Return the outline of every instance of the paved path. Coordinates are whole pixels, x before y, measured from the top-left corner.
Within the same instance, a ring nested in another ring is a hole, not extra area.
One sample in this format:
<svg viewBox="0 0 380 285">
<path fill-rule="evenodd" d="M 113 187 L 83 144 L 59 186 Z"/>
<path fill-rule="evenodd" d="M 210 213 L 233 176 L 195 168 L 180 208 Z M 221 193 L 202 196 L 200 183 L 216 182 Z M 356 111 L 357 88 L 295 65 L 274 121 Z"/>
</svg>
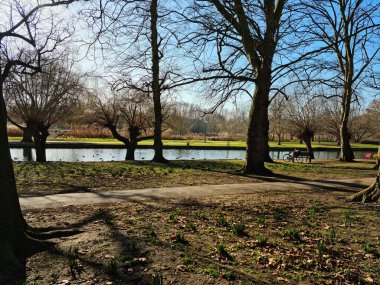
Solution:
<svg viewBox="0 0 380 285">
<path fill-rule="evenodd" d="M 329 180 L 318 181 L 313 180 L 269 182 L 242 184 L 214 185 L 188 186 L 132 190 L 118 191 L 114 191 L 99 193 L 86 192 L 48 195 L 44 196 L 20 196 L 21 207 L 25 210 L 30 209 L 57 208 L 70 205 L 83 205 L 105 203 L 125 201 L 157 200 L 164 198 L 188 198 L 204 196 L 212 196 L 234 194 L 266 193 L 270 191 L 302 190 L 335 191 L 340 191 L 350 189 L 359 189 L 363 186 L 368 185 L 374 181 L 374 178 L 363 178 L 359 179 L 351 179 Z"/>
</svg>

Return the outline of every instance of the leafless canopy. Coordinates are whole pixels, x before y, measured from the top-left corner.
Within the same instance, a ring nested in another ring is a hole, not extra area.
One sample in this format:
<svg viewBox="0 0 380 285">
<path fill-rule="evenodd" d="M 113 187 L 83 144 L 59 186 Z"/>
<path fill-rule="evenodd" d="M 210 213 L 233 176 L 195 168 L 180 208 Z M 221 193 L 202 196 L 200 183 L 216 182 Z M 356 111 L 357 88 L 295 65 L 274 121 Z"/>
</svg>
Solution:
<svg viewBox="0 0 380 285">
<path fill-rule="evenodd" d="M 41 72 L 33 75 L 25 74 L 12 74 L 6 82 L 4 92 L 8 109 L 8 113 L 12 120 L 21 124 L 31 124 L 43 127 L 48 129 L 53 124 L 65 117 L 70 115 L 77 104 L 80 96 L 83 91 L 83 87 L 80 81 L 81 77 L 72 71 L 73 66 L 72 62 L 61 60 L 44 66 Z"/>
</svg>

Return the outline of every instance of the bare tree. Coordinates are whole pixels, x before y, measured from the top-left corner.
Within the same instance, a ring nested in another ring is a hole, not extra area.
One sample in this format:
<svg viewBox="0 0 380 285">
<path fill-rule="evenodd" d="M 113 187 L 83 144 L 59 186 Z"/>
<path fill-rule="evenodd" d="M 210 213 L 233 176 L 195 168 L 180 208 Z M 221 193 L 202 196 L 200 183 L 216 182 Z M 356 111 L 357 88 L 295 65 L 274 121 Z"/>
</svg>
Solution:
<svg viewBox="0 0 380 285">
<path fill-rule="evenodd" d="M 355 127 L 357 134 L 355 134 L 359 140 L 364 139 L 363 136 L 374 141 L 380 141 L 380 100 L 373 100 L 367 108 L 363 113 L 359 115 L 359 122 L 354 122 Z"/>
<path fill-rule="evenodd" d="M 309 33 L 318 39 L 318 44 L 329 46 L 329 52 L 323 54 L 323 58 L 320 58 L 310 74 L 313 77 L 319 78 L 324 75 L 320 82 L 330 87 L 337 89 L 342 93 L 337 96 L 340 97 L 341 111 L 341 116 L 339 122 L 341 146 L 340 160 L 349 162 L 354 160 L 354 155 L 350 145 L 349 120 L 351 111 L 352 103 L 357 100 L 356 95 L 361 87 L 366 86 L 371 86 L 371 80 L 374 72 L 373 65 L 378 59 L 380 49 L 377 43 L 380 38 L 380 25 L 379 21 L 380 3 L 376 1 L 354 0 L 314 0 L 312 1 L 303 1 L 305 18 L 310 18 Z M 332 94 L 329 98 L 338 95 Z"/>
<path fill-rule="evenodd" d="M 106 59 L 110 72 L 114 74 L 111 79 L 114 89 L 119 90 L 125 88 L 145 93 L 152 97 L 154 109 L 154 149 L 155 153 L 153 161 L 164 162 L 162 137 L 163 125 L 163 102 L 168 95 L 171 83 L 179 74 L 176 62 L 173 57 L 172 53 L 176 46 L 175 44 L 174 29 L 171 28 L 170 13 L 167 7 L 174 3 L 155 0 L 146 1 L 136 0 L 125 1 L 107 0 L 96 5 L 84 13 L 90 16 L 89 24 L 94 30 L 96 37 L 94 45 L 99 44 L 102 49 L 108 48 Z M 94 13 L 98 16 L 93 17 Z"/>
<path fill-rule="evenodd" d="M 39 60 L 42 54 L 54 48 L 63 36 L 58 36 L 54 28 L 49 30 L 47 33 L 39 34 L 38 29 L 40 22 L 38 15 L 39 10 L 43 8 L 64 4 L 70 4 L 72 0 L 58 1 L 46 1 L 33 7 L 29 6 L 24 6 L 17 1 L 3 1 L 1 5 L 1 13 L 2 21 L 0 25 L 0 171 L 0 179 L 1 183 L 0 188 L 0 250 L 0 283 L 5 284 L 10 284 L 21 280 L 25 280 L 25 262 L 28 250 L 30 250 L 31 240 L 28 235 L 28 227 L 23 217 L 18 199 L 13 168 L 10 152 L 7 133 L 7 116 L 6 107 L 3 94 L 3 85 L 6 79 L 17 69 L 21 72 L 28 72 L 39 71 Z M 33 51 L 35 57 L 28 57 L 26 61 L 24 55 L 25 51 Z"/>
<path fill-rule="evenodd" d="M 108 128 L 111 132 L 114 138 L 115 138 L 125 144 L 127 151 L 125 160 L 135 160 L 135 151 L 140 141 L 154 138 L 150 135 L 152 127 L 151 122 L 152 122 L 150 98 L 142 93 L 135 95 L 136 91 L 129 93 L 125 90 L 118 94 L 114 92 L 111 97 L 103 101 L 99 96 L 93 97 L 94 108 L 90 116 L 89 120 L 103 128 Z M 125 136 L 122 131 L 124 129 L 128 130 L 129 137 Z"/>
<path fill-rule="evenodd" d="M 286 127 L 285 122 L 285 110 L 286 98 L 282 96 L 278 96 L 280 97 L 275 98 L 270 105 L 269 109 L 269 113 L 270 129 L 277 137 L 278 145 L 281 145 L 282 137 L 284 134 L 286 129 L 284 128 Z"/>
<path fill-rule="evenodd" d="M 311 96 L 308 94 L 308 90 L 301 88 L 296 88 L 293 94 L 290 98 L 285 104 L 285 110 L 284 115 L 286 127 L 288 130 L 290 132 L 298 138 L 304 141 L 311 159 L 314 159 L 314 155 L 312 147 L 312 140 L 316 132 L 320 129 L 321 123 L 321 113 L 320 102 L 316 101 L 319 99 L 310 100 Z"/>
<path fill-rule="evenodd" d="M 361 142 L 367 139 L 372 138 L 377 135 L 376 134 L 376 127 L 373 123 L 373 119 L 369 113 L 365 112 L 357 114 L 353 113 L 351 117 L 351 119 L 352 123 L 350 127 L 350 134 L 352 138 L 355 142 Z"/>
<path fill-rule="evenodd" d="M 61 119 L 72 114 L 78 102 L 79 97 L 83 89 L 80 83 L 81 76 L 73 72 L 73 62 L 67 59 L 66 61 L 62 56 L 61 60 L 50 63 L 42 68 L 41 72 L 33 75 L 23 74 L 14 74 L 10 76 L 5 85 L 5 99 L 10 114 L 8 117 L 18 126 L 25 124 L 21 128 L 30 132 L 33 138 L 36 154 L 36 161 L 41 162 L 46 162 L 46 141 L 49 134 L 49 128 Z"/>
<path fill-rule="evenodd" d="M 285 0 L 273 0 L 255 1 L 235 0 L 231 1 L 219 0 L 195 0 L 193 8 L 187 17 L 188 22 L 194 23 L 196 28 L 190 30 L 190 34 L 184 42 L 190 42 L 194 51 L 194 58 L 199 58 L 199 64 L 204 76 L 193 81 L 209 80 L 209 94 L 216 102 L 212 111 L 234 96 L 241 94 L 249 94 L 251 101 L 250 117 L 248 127 L 246 143 L 246 162 L 241 172 L 247 173 L 266 174 L 271 172 L 265 167 L 264 162 L 270 161 L 268 139 L 269 127 L 268 108 L 273 97 L 284 93 L 285 86 L 301 79 L 297 78 L 292 79 L 287 75 L 300 67 L 301 61 L 320 51 L 318 48 L 307 51 L 306 35 L 297 37 L 297 31 L 303 20 L 294 9 L 293 2 Z M 302 46 L 302 53 L 295 52 Z M 288 82 L 283 81 L 285 77 L 289 78 Z M 211 62 L 204 62 L 205 57 Z M 249 91 L 254 88 L 253 94 Z"/>
</svg>

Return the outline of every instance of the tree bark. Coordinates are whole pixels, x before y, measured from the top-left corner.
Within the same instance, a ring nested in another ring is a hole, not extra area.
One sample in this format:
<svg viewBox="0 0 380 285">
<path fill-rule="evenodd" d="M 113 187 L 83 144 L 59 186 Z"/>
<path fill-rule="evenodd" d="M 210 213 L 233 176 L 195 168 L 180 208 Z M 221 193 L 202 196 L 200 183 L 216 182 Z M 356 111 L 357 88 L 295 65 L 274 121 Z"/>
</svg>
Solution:
<svg viewBox="0 0 380 285">
<path fill-rule="evenodd" d="M 18 198 L 14 173 L 7 135 L 7 122 L 6 109 L 3 95 L 2 82 L 0 82 L 0 182 L 0 270 L 0 284 L 11 284 L 17 281 L 21 281 L 25 280 L 25 263 L 26 259 L 25 254 L 26 248 L 26 223 L 23 218 Z"/>
<path fill-rule="evenodd" d="M 346 201 L 353 202 L 366 202 L 364 203 L 371 202 L 375 202 L 379 200 L 380 196 L 380 169 L 379 169 L 376 177 L 376 181 L 371 185 L 367 188 L 355 194 L 348 197 Z M 380 154 L 380 147 L 379 145 L 378 152 L 378 157 Z"/>
<path fill-rule="evenodd" d="M 265 120 L 266 118 L 266 131 L 267 135 L 266 142 L 266 147 L 265 162 L 272 163 L 274 162 L 272 158 L 270 156 L 269 138 L 269 132 L 270 124 L 268 115 L 268 111 Z M 267 109 L 269 105 L 269 100 L 268 102 Z M 269 97 L 269 92 L 268 94 L 268 99 Z"/>
<path fill-rule="evenodd" d="M 350 162 L 354 161 L 354 154 L 351 147 L 350 142 L 350 136 L 348 128 L 348 122 L 344 120 L 342 123 L 340 131 L 341 140 L 341 144 L 340 158 L 338 158 L 342 161 L 346 162 Z"/>
<path fill-rule="evenodd" d="M 140 128 L 138 127 L 132 127 L 134 126 L 130 127 L 129 126 L 130 142 L 127 149 L 126 160 L 135 160 L 135 151 L 137 147 L 138 141 L 138 137 L 140 134 Z"/>
<path fill-rule="evenodd" d="M 21 142 L 26 143 L 33 143 L 32 136 L 33 138 L 33 132 L 31 128 L 27 126 L 22 129 L 23 131 L 23 137 L 21 141 Z"/>
<path fill-rule="evenodd" d="M 267 124 L 268 118 L 269 92 L 270 88 L 270 70 L 269 73 L 261 74 L 257 77 L 257 82 L 251 105 L 249 117 L 249 123 L 247 135 L 246 150 L 246 160 L 242 173 L 252 174 L 267 175 L 272 172 L 265 167 L 264 163 L 268 158 L 269 154 L 268 135 L 268 128 Z"/>
<path fill-rule="evenodd" d="M 9 117 L 7 117 L 8 121 L 10 122 L 18 128 L 23 131 L 23 137 L 21 141 L 22 142 L 27 143 L 31 143 L 34 141 L 32 140 L 33 134 L 33 130 L 29 123 L 26 123 L 26 127 L 24 127 L 13 120 Z"/>
<path fill-rule="evenodd" d="M 154 124 L 154 151 L 155 153 L 153 159 L 154 162 L 167 162 L 163 155 L 162 128 L 162 114 L 161 95 L 160 78 L 159 80 L 160 72 L 160 68 L 159 64 L 160 58 L 159 54 L 158 33 L 157 29 L 158 11 L 157 13 L 158 0 L 152 0 L 150 8 L 151 18 L 151 38 L 152 60 L 152 89 L 154 105 L 154 115 L 155 119 Z"/>
<path fill-rule="evenodd" d="M 132 143 L 130 145 L 126 147 L 127 151 L 126 155 L 125 160 L 130 161 L 134 161 L 135 159 L 135 155 L 136 145 Z"/>
<path fill-rule="evenodd" d="M 308 154 L 309 154 L 310 158 L 310 160 L 315 158 L 314 155 L 314 154 L 311 141 L 312 139 L 312 137 L 304 137 L 303 139 L 306 145 Z"/>
<path fill-rule="evenodd" d="M 33 137 L 36 154 L 36 162 L 46 162 L 46 141 L 49 134 L 47 130 L 44 128 L 39 129 L 41 128 L 36 127 L 33 133 Z"/>
</svg>

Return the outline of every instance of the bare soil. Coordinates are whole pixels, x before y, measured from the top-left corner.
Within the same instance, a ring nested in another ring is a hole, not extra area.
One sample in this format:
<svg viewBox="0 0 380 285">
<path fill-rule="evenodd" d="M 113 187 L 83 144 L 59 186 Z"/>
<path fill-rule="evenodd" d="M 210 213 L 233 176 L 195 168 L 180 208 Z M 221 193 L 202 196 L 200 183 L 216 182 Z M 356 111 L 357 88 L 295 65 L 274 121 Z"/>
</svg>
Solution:
<svg viewBox="0 0 380 285">
<path fill-rule="evenodd" d="M 53 245 L 46 250 L 29 257 L 27 265 L 27 284 L 220 284 L 380 284 L 380 204 L 346 203 L 343 199 L 358 189 L 347 189 L 337 191 L 304 191 L 291 189 L 246 195 L 232 195 L 194 199 L 164 200 L 157 202 L 121 203 L 53 209 L 33 210 L 25 212 L 26 219 L 31 226 L 43 232 L 80 230 L 80 233 L 52 239 Z"/>
</svg>

